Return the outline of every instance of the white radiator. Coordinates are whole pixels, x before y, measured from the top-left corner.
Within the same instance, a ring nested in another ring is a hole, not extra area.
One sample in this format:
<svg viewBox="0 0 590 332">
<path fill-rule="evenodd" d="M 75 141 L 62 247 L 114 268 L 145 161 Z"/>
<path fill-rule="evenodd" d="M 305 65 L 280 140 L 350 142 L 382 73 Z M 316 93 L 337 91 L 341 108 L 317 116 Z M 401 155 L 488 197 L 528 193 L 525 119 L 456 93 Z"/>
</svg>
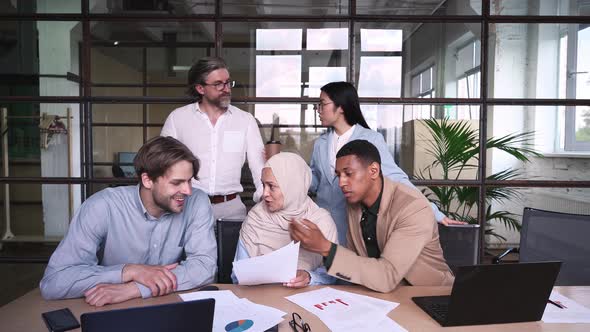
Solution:
<svg viewBox="0 0 590 332">
<path fill-rule="evenodd" d="M 538 209 L 575 214 L 581 214 L 590 215 L 590 197 L 580 190 L 576 192 L 576 189 L 570 189 L 570 192 L 566 193 L 564 188 L 560 192 L 556 192 L 544 190 L 540 188 L 529 196 L 529 200 L 530 204 L 526 206 Z"/>
</svg>

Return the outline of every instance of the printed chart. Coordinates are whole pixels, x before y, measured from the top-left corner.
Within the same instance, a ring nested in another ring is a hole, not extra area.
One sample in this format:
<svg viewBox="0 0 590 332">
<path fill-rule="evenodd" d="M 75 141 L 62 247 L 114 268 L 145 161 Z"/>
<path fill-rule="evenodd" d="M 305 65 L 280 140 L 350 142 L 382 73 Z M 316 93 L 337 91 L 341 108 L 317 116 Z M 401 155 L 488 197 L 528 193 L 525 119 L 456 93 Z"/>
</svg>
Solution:
<svg viewBox="0 0 590 332">
<path fill-rule="evenodd" d="M 235 321 L 230 323 L 225 326 L 225 331 L 228 332 L 240 332 L 249 330 L 254 324 L 255 323 L 251 320 L 245 319 L 246 320 L 241 320 Z"/>
<path fill-rule="evenodd" d="M 298 305 L 316 316 L 330 329 L 334 331 L 360 332 L 371 331 L 396 331 L 401 332 L 406 330 L 386 315 L 400 304 L 375 298 L 338 290 L 329 287 L 325 287 L 320 289 L 297 294 L 285 298 Z"/>
<path fill-rule="evenodd" d="M 326 302 L 317 303 L 313 305 L 315 307 L 323 311 L 324 310 L 330 305 L 340 305 L 349 306 L 349 304 L 348 304 L 341 299 L 337 298 L 339 299 L 330 300 Z"/>
</svg>

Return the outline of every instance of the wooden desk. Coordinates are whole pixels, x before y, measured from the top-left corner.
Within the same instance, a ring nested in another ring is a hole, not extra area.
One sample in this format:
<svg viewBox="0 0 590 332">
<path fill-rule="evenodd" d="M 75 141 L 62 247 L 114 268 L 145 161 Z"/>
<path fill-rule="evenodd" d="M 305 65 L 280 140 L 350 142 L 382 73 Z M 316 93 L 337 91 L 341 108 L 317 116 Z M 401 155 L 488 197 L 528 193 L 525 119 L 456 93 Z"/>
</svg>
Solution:
<svg viewBox="0 0 590 332">
<path fill-rule="evenodd" d="M 541 322 L 445 328 L 441 327 L 410 300 L 412 296 L 445 295 L 450 293 L 450 287 L 416 287 L 402 286 L 392 293 L 384 294 L 373 292 L 359 286 L 331 286 L 343 290 L 401 303 L 399 307 L 390 312 L 389 316 L 409 331 L 500 331 L 504 332 L 519 331 L 590 331 L 590 324 L 545 324 Z M 81 299 L 77 299 L 57 301 L 46 301 L 41 298 L 39 289 L 35 289 L 22 297 L 0 308 L 0 330 L 6 332 L 38 331 L 43 332 L 47 331 L 41 316 L 42 312 L 68 307 L 79 318 L 82 313 L 87 312 L 166 303 L 181 301 L 177 294 L 173 294 L 163 297 L 149 299 L 145 300 L 137 299 L 120 304 L 97 308 L 89 306 Z M 305 291 L 318 288 L 313 287 L 297 290 L 290 289 L 276 285 L 254 286 L 218 285 L 222 289 L 232 290 L 238 297 L 245 297 L 256 303 L 272 306 L 288 313 L 284 321 L 280 325 L 280 331 L 291 332 L 288 322 L 293 311 L 298 312 L 311 327 L 314 332 L 327 330 L 326 326 L 316 317 L 283 297 Z M 590 287 L 556 287 L 562 294 L 590 308 Z"/>
</svg>

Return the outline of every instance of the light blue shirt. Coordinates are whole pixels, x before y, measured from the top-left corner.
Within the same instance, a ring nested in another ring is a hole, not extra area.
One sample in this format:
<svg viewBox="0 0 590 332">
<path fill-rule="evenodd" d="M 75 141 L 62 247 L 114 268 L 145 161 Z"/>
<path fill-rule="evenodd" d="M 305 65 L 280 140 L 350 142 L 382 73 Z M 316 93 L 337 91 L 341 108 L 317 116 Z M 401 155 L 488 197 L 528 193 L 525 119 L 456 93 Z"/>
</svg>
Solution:
<svg viewBox="0 0 590 332">
<path fill-rule="evenodd" d="M 186 257 L 172 272 L 177 277 L 177 291 L 191 289 L 214 281 L 217 268 L 217 250 L 213 226 L 214 219 L 208 196 L 203 191 L 193 188 L 193 193 L 185 199 L 185 205 L 182 213 L 166 213 L 159 218 L 155 218 L 148 213 L 139 196 L 139 185 L 103 189 L 87 199 L 77 211 L 66 235 L 52 255 L 39 286 L 44 299 L 58 299 L 82 297 L 86 291 L 98 284 L 105 283 L 118 284 L 122 283 L 122 270 L 126 264 L 166 265 L 179 262 L 184 253 Z M 136 282 L 143 298 L 151 297 L 151 292 L 149 288 Z"/>
<path fill-rule="evenodd" d="M 332 140 L 333 130 L 328 130 L 315 141 L 310 166 L 312 173 L 312 183 L 310 188 L 310 192 L 316 192 L 316 202 L 319 206 L 328 210 L 335 222 L 337 228 L 340 245 L 346 246 L 348 230 L 346 200 L 338 184 L 338 179 L 330 165 L 329 150 Z M 406 173 L 397 166 L 381 134 L 377 132 L 363 127 L 359 125 L 355 129 L 348 141 L 359 140 L 366 140 L 373 144 L 378 149 L 381 160 L 381 167 L 383 175 L 393 181 L 402 183 L 412 188 L 418 190 L 410 181 Z M 440 222 L 445 216 L 438 209 L 434 203 L 430 203 L 435 215 L 435 219 Z"/>
<path fill-rule="evenodd" d="M 322 265 L 316 269 L 312 271 L 307 271 L 310 276 L 310 281 L 309 285 L 325 285 L 334 284 L 337 279 L 327 274 L 326 268 Z M 233 261 L 235 262 L 244 259 L 251 258 L 247 251 L 241 239 L 238 242 L 235 256 Z M 231 277 L 234 284 L 238 284 L 239 282 L 232 269 Z"/>
</svg>

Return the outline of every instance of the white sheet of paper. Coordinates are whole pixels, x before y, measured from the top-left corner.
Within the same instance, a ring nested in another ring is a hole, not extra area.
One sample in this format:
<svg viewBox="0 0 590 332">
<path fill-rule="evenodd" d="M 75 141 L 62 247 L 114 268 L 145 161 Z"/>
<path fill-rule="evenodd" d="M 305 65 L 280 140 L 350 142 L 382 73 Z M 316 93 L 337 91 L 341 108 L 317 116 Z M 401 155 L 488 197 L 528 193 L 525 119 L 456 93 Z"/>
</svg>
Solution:
<svg viewBox="0 0 590 332">
<path fill-rule="evenodd" d="M 258 331 L 262 332 L 278 324 L 283 321 L 283 316 L 287 314 L 275 308 L 254 303 L 246 299 L 239 299 L 232 291 L 226 290 L 218 291 L 199 291 L 179 295 L 185 301 L 189 301 L 210 298 L 215 299 L 215 307 L 213 327 L 213 331 L 226 331 L 226 326 L 231 323 L 242 320 L 251 320 L 254 324 L 247 330 L 254 332 Z"/>
<path fill-rule="evenodd" d="M 570 299 L 562 295 L 556 291 L 553 290 L 549 298 L 554 302 L 558 302 L 566 307 L 562 309 L 550 303 L 547 304 L 542 318 L 542 321 L 546 323 L 590 323 L 590 309 L 589 309 Z"/>
<path fill-rule="evenodd" d="M 405 329 L 386 316 L 389 312 L 397 307 L 399 303 L 392 302 L 334 289 L 329 287 L 326 287 L 321 289 L 297 294 L 285 298 L 317 316 L 325 324 L 333 331 L 405 331 Z"/>
<path fill-rule="evenodd" d="M 300 243 L 291 243 L 271 253 L 264 255 L 238 261 L 233 263 L 233 269 L 240 285 L 254 285 L 276 283 L 282 283 L 287 282 L 296 276 L 297 267 Z"/>
<path fill-rule="evenodd" d="M 397 332 L 409 332 L 396 322 L 390 318 L 386 316 L 382 316 L 380 317 L 376 317 L 377 320 L 368 322 L 366 321 L 351 320 L 346 324 L 342 324 L 334 323 L 326 324 L 331 331 L 361 332 L 372 331 Z"/>
<path fill-rule="evenodd" d="M 238 299 L 240 300 L 230 303 L 222 302 L 218 303 L 216 302 L 214 318 L 213 331 L 226 331 L 226 326 L 231 323 L 242 320 L 251 320 L 254 324 L 247 330 L 254 332 L 258 331 L 262 332 L 278 324 L 283 321 L 283 316 L 287 314 L 277 309 L 253 303 L 246 299 Z"/>
<path fill-rule="evenodd" d="M 218 301 L 230 302 L 240 300 L 232 291 L 228 290 L 218 290 L 216 291 L 199 291 L 188 293 L 183 294 L 179 294 L 179 295 L 183 301 L 188 301 L 199 300 L 203 299 L 212 298 Z"/>
<path fill-rule="evenodd" d="M 377 331 L 382 331 L 403 332 L 408 332 L 408 331 L 392 319 L 386 316 L 386 318 L 382 320 L 377 324 L 370 328 L 370 330 Z M 368 329 L 364 328 L 366 329 L 364 329 L 360 331 L 365 331 Z"/>
<path fill-rule="evenodd" d="M 358 294 L 354 293 L 348 293 L 349 294 L 348 295 L 358 299 L 358 300 L 365 301 L 371 304 L 381 308 L 387 313 L 399 306 L 399 303 L 380 299 L 368 296 Z M 344 292 L 342 290 L 343 294 L 348 292 Z"/>
</svg>

